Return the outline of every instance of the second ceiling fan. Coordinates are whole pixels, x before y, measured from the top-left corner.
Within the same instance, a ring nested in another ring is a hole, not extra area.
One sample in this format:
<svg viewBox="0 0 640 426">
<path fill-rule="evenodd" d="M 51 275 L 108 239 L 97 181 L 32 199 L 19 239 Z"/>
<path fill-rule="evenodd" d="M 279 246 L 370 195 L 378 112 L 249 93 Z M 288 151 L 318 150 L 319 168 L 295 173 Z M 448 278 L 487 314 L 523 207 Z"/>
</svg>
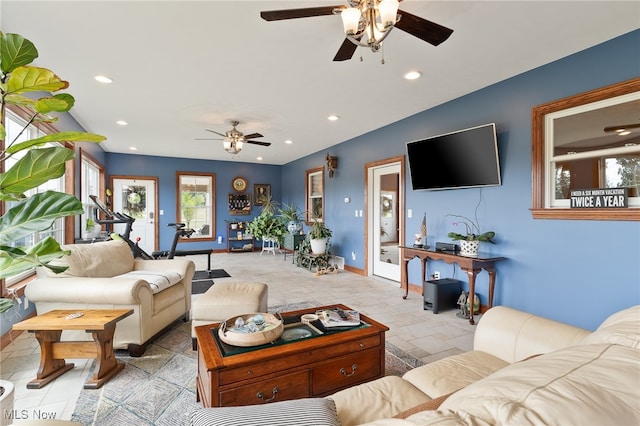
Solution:
<svg viewBox="0 0 640 426">
<path fill-rule="evenodd" d="M 199 138 L 195 140 L 224 140 L 224 149 L 231 154 L 236 154 L 241 151 L 244 143 L 246 143 L 264 146 L 270 146 L 271 143 L 263 141 L 257 141 L 252 139 L 264 137 L 259 133 L 253 133 L 245 135 L 236 128 L 240 123 L 238 120 L 233 120 L 229 122 L 232 126 L 232 129 L 225 132 L 224 134 L 210 129 L 204 129 L 208 131 L 223 137 L 222 139 L 217 138 L 213 139 Z"/>
<path fill-rule="evenodd" d="M 346 38 L 332 61 L 343 61 L 351 59 L 358 46 L 369 47 L 374 52 L 379 50 L 382 42 L 394 27 L 404 31 L 433 45 L 437 46 L 449 38 L 453 30 L 404 11 L 398 8 L 399 0 L 348 0 L 348 6 L 343 5 L 266 11 L 260 13 L 261 17 L 267 21 L 285 20 L 337 14 L 341 15 Z"/>
</svg>

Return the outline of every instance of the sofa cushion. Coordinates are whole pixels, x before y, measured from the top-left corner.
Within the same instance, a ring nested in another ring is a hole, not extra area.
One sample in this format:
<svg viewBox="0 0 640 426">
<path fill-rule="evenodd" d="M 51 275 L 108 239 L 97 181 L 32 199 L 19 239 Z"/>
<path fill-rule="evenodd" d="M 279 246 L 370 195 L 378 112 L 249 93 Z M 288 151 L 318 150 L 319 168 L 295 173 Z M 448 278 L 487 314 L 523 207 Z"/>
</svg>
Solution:
<svg viewBox="0 0 640 426">
<path fill-rule="evenodd" d="M 430 397 L 435 398 L 458 390 L 487 376 L 509 364 L 501 359 L 481 351 L 471 351 L 447 357 L 413 369 L 404 374 L 403 379 L 409 382 L 418 389 Z"/>
<path fill-rule="evenodd" d="M 48 268 L 38 267 L 38 275 L 41 277 L 57 277 L 61 278 L 70 277 L 99 277 L 108 278 L 128 272 L 133 270 L 134 258 L 129 247 L 126 242 L 119 240 L 110 241 L 88 244 L 73 244 L 61 246 L 65 250 L 70 250 L 71 254 L 55 260 L 50 263 L 53 265 L 69 267 L 65 272 L 58 274 L 51 272 Z"/>
<path fill-rule="evenodd" d="M 137 270 L 135 271 L 131 271 L 124 274 L 114 276 L 113 279 L 119 278 L 138 279 L 147 281 L 151 287 L 153 293 L 155 294 L 181 281 L 183 277 L 179 271 L 153 271 Z"/>
<path fill-rule="evenodd" d="M 220 407 L 199 409 L 192 413 L 190 421 L 191 426 L 258 426 L 262 425 L 283 426 L 341 426 L 337 416 L 334 402 L 327 398 L 307 398 L 303 399 L 277 402 L 260 405 L 256 405 L 232 407 Z"/>
<path fill-rule="evenodd" d="M 639 324 L 640 318 L 640 305 L 637 305 L 615 313 L 609 317 L 599 326 L 597 330 L 582 340 L 579 344 L 586 344 L 609 343 L 618 344 L 638 349 L 640 346 L 640 328 Z"/>
<path fill-rule="evenodd" d="M 388 376 L 336 392 L 328 397 L 335 401 L 338 414 L 342 426 L 352 426 L 384 417 L 391 417 L 412 407 L 430 400 L 430 398 L 408 382 L 397 376 Z"/>
<path fill-rule="evenodd" d="M 477 382 L 455 393 L 445 400 L 437 411 L 423 411 L 405 419 L 419 425 L 467 424 L 504 424 L 513 425 L 536 424 L 559 424 L 594 425 L 617 424 L 621 425 L 640 424 L 640 405 L 638 401 L 638 379 L 640 375 L 640 350 L 618 345 L 576 345 L 553 352 L 519 363 L 512 364 Z"/>
</svg>

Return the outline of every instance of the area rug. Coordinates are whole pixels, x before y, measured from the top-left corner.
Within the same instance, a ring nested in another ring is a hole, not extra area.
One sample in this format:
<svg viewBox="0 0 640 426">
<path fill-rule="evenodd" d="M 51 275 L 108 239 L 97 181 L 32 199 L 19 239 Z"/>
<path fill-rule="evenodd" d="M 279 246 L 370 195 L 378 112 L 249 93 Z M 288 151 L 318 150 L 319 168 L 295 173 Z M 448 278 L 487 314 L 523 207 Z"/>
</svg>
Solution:
<svg viewBox="0 0 640 426">
<path fill-rule="evenodd" d="M 192 280 L 203 280 L 213 278 L 213 279 L 217 278 L 221 278 L 230 277 L 230 275 L 223 269 L 212 269 L 209 273 L 205 270 L 200 271 L 196 271 Z"/>
<path fill-rule="evenodd" d="M 201 294 L 205 292 L 214 284 L 214 280 L 199 280 L 197 281 L 192 281 L 192 294 Z"/>
<path fill-rule="evenodd" d="M 180 322 L 150 345 L 142 357 L 137 358 L 129 357 L 127 351 L 115 351 L 119 361 L 125 363 L 125 368 L 98 390 L 82 389 L 71 419 L 86 426 L 141 425 L 177 426 L 188 425 L 191 412 L 202 407 L 196 399 L 197 352 L 192 350 L 190 323 Z M 385 359 L 386 365 L 385 375 L 401 375 L 423 363 L 387 342 Z M 269 307 L 269 312 L 282 312 L 318 306 L 318 303 L 303 302 Z M 93 375 L 93 365 L 89 374 Z"/>
</svg>

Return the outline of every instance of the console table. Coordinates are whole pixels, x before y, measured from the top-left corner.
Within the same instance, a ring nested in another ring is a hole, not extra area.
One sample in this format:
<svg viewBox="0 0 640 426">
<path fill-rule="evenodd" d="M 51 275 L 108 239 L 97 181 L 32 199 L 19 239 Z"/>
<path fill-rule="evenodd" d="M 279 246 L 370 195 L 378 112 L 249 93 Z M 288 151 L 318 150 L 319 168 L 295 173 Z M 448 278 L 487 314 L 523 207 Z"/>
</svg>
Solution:
<svg viewBox="0 0 640 426">
<path fill-rule="evenodd" d="M 469 296 L 473 297 L 475 289 L 475 279 L 478 273 L 483 269 L 489 274 L 489 285 L 488 308 L 493 307 L 493 299 L 496 275 L 495 263 L 505 259 L 504 257 L 486 256 L 481 253 L 476 257 L 465 256 L 449 251 L 437 251 L 428 249 L 411 247 L 401 247 L 401 253 L 404 263 L 404 267 L 401 271 L 401 285 L 405 288 L 405 293 L 403 299 L 407 298 L 409 286 L 408 283 L 408 265 L 411 260 L 417 257 L 421 259 L 422 272 L 420 280 L 424 281 L 426 266 L 428 260 L 442 260 L 449 264 L 453 263 L 457 263 L 462 270 L 467 273 L 469 281 Z M 470 324 L 475 324 L 474 317 L 473 306 L 470 310 L 469 321 Z"/>
</svg>

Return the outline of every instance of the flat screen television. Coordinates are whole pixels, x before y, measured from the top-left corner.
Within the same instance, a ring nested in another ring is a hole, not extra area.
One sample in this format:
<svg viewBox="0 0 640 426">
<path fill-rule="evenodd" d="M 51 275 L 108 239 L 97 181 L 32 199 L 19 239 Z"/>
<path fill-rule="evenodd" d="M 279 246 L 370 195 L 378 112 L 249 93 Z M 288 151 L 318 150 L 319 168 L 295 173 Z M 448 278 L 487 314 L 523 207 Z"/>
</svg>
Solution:
<svg viewBox="0 0 640 426">
<path fill-rule="evenodd" d="M 493 186 L 501 186 L 501 179 L 495 123 L 491 123 L 457 131 L 407 143 L 407 153 L 413 190 L 437 190 Z"/>
</svg>

